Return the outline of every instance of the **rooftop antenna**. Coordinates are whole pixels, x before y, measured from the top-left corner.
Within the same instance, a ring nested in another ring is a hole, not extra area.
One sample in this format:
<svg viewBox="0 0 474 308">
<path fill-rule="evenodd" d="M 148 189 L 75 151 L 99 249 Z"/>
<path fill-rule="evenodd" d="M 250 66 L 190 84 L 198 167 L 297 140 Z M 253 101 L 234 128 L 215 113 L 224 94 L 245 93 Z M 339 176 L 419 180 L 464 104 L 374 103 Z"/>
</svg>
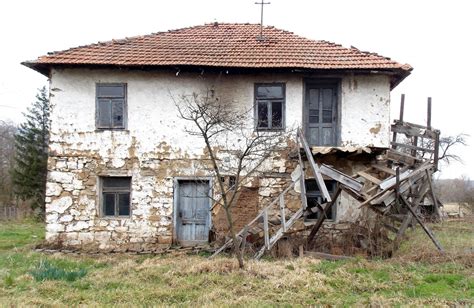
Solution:
<svg viewBox="0 0 474 308">
<path fill-rule="evenodd" d="M 264 0 L 259 1 L 261 2 L 255 2 L 255 4 L 261 5 L 261 15 L 260 32 L 260 36 L 256 38 L 258 39 L 256 40 L 262 41 L 266 39 L 263 36 L 263 11 L 264 5 L 269 4 L 271 3 L 269 2 L 264 2 Z"/>
</svg>

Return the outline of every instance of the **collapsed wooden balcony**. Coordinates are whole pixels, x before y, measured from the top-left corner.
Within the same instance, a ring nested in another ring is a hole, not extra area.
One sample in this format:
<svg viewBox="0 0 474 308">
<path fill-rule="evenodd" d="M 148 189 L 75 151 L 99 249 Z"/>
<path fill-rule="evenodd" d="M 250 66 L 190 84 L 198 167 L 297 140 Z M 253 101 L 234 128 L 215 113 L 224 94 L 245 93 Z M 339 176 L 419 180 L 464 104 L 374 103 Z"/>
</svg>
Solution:
<svg viewBox="0 0 474 308">
<path fill-rule="evenodd" d="M 258 259 L 275 245 L 277 241 L 290 231 L 297 221 L 318 211 L 320 215 L 310 226 L 310 231 L 306 238 L 307 246 L 314 242 L 328 214 L 343 190 L 357 201 L 359 207 L 365 207 L 379 215 L 384 227 L 394 234 L 392 248 L 397 249 L 407 228 L 417 222 L 440 251 L 444 250 L 424 222 L 428 215 L 440 219 L 439 201 L 433 189 L 432 176 L 438 169 L 438 154 L 440 131 L 431 127 L 431 100 L 428 101 L 428 114 L 426 126 L 403 121 L 404 97 L 402 96 L 400 118 L 391 125 L 392 138 L 391 147 L 386 149 L 364 170 L 348 175 L 327 164 L 318 163 L 301 130 L 297 132 L 296 140 L 301 150 L 298 154 L 299 165 L 292 175 L 292 181 L 280 195 L 267 206 L 237 234 L 240 248 L 244 251 L 249 242 L 255 243 L 254 257 Z M 321 196 L 319 204 L 315 207 L 308 207 L 305 181 L 308 168 L 319 189 Z M 326 186 L 324 179 L 330 179 L 337 182 L 336 190 L 331 194 Z M 216 255 L 233 245 L 233 241 L 229 240 L 213 254 Z M 300 202 L 295 206 L 291 200 L 298 197 Z M 432 200 L 430 204 L 425 203 L 426 199 Z"/>
</svg>

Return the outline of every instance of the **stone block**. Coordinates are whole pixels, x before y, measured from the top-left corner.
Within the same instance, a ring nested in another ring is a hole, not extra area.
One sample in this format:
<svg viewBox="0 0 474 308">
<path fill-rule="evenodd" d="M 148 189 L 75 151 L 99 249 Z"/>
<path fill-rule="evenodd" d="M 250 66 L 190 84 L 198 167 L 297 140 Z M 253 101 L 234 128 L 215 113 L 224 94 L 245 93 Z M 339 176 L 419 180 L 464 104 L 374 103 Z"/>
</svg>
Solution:
<svg viewBox="0 0 474 308">
<path fill-rule="evenodd" d="M 65 230 L 65 226 L 63 224 L 55 223 L 48 223 L 46 226 L 46 231 L 49 232 L 53 233 L 62 232 Z"/>
<path fill-rule="evenodd" d="M 62 190 L 62 189 L 61 185 L 53 182 L 47 182 L 46 185 L 46 193 L 45 191 L 46 196 L 58 196 L 61 194 Z"/>
<path fill-rule="evenodd" d="M 67 172 L 55 171 L 51 171 L 50 173 L 49 171 L 48 177 L 49 181 L 64 184 L 72 184 L 73 178 L 74 178 L 73 174 Z"/>
<path fill-rule="evenodd" d="M 54 200 L 49 204 L 47 204 L 46 209 L 47 213 L 54 212 L 61 214 L 65 212 L 72 204 L 72 198 L 68 196 L 66 197 L 62 197 Z"/>
<path fill-rule="evenodd" d="M 91 242 L 94 240 L 94 235 L 92 233 L 88 232 L 80 232 L 78 235 L 78 239 L 82 244 L 86 243 Z"/>
</svg>

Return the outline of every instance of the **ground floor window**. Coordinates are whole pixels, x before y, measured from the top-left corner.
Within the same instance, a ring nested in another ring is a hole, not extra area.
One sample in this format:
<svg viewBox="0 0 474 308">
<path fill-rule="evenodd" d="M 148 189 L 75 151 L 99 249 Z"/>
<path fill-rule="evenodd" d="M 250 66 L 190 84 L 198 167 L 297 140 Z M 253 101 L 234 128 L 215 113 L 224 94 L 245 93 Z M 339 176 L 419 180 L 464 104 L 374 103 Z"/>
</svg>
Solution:
<svg viewBox="0 0 474 308">
<path fill-rule="evenodd" d="M 101 196 L 102 216 L 109 217 L 117 217 L 130 216 L 130 205 L 131 177 L 101 177 Z"/>
<path fill-rule="evenodd" d="M 313 209 L 313 213 L 306 217 L 306 220 L 313 220 L 318 219 L 322 212 L 322 211 L 319 205 L 322 201 L 323 197 L 317 185 L 316 180 L 312 179 L 305 180 L 306 186 L 307 204 L 309 209 Z M 333 195 L 336 189 L 337 182 L 332 180 L 326 180 L 325 183 L 326 186 L 330 195 Z M 327 214 L 327 219 L 332 220 L 336 220 L 337 207 L 335 203 Z"/>
</svg>

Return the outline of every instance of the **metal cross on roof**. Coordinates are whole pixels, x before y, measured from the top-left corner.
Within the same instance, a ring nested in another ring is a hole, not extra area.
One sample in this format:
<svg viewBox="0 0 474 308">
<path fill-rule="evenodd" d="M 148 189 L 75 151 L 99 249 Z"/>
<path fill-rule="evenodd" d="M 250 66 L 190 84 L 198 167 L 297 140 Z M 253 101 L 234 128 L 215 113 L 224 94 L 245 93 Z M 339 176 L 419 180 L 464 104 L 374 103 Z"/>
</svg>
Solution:
<svg viewBox="0 0 474 308">
<path fill-rule="evenodd" d="M 260 36 L 256 38 L 258 39 L 256 40 L 262 41 L 264 40 L 263 33 L 263 11 L 264 5 L 269 4 L 271 3 L 269 2 L 264 2 L 264 0 L 259 1 L 261 2 L 255 2 L 255 4 L 261 5 L 261 17 L 260 32 Z"/>
</svg>

